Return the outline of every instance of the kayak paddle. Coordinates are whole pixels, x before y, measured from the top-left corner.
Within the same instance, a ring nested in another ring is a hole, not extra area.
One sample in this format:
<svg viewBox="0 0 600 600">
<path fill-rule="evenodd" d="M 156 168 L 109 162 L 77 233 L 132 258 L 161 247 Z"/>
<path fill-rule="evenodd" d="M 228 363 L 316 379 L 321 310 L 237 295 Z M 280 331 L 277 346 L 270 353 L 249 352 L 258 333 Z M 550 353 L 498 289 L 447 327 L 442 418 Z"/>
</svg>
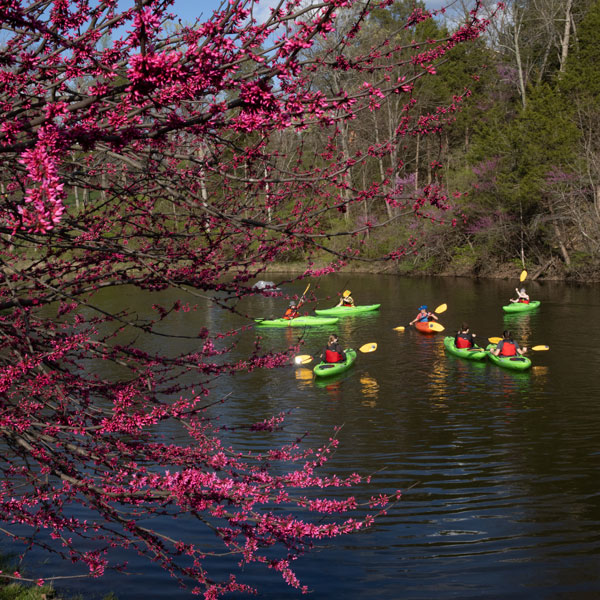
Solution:
<svg viewBox="0 0 600 600">
<path fill-rule="evenodd" d="M 440 305 L 433 311 L 436 313 L 442 313 L 446 311 L 447 309 L 447 303 L 446 305 L 445 303 Z"/>
<path fill-rule="evenodd" d="M 314 358 L 310 355 L 298 355 L 294 357 L 294 363 L 298 365 L 302 365 L 310 363 Z M 358 350 L 363 353 L 367 353 L 374 352 L 377 348 L 377 343 L 373 342 L 362 345 Z"/>
<path fill-rule="evenodd" d="M 537 345 L 530 348 L 529 349 L 529 350 L 538 351 L 546 351 L 550 349 L 548 345 Z M 504 338 L 498 337 L 491 337 L 487 339 L 489 340 L 489 342 L 493 344 L 497 344 Z"/>
<path fill-rule="evenodd" d="M 310 286 L 310 282 L 309 282 L 299 300 L 297 306 L 297 310 L 299 310 L 299 309 L 303 303 L 304 299 L 305 296 Z"/>
<path fill-rule="evenodd" d="M 345 290 L 342 295 L 345 299 L 346 298 L 349 296 L 350 296 L 351 292 L 350 290 Z"/>
<path fill-rule="evenodd" d="M 310 363 L 313 359 L 314 358 L 310 355 L 298 355 L 294 357 L 294 363 L 298 365 L 302 365 Z"/>
<path fill-rule="evenodd" d="M 520 275 L 520 279 L 519 277 L 520 282 L 522 282 L 526 279 L 527 275 L 527 271 L 525 270 L 523 270 Z"/>
<path fill-rule="evenodd" d="M 375 351 L 377 348 L 377 343 L 372 342 L 374 343 L 369 343 L 365 344 L 359 348 L 359 352 L 367 353 Z"/>
</svg>

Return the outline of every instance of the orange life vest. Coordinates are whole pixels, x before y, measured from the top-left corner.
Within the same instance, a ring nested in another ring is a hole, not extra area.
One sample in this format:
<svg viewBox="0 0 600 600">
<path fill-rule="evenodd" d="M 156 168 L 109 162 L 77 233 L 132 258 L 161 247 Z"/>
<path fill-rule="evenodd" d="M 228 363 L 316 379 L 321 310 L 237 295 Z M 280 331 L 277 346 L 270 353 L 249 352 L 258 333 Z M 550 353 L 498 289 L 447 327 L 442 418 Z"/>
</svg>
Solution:
<svg viewBox="0 0 600 600">
<path fill-rule="evenodd" d="M 299 315 L 298 311 L 294 308 L 289 307 L 285 312 L 283 318 L 287 320 L 291 320 L 299 316 Z"/>
</svg>

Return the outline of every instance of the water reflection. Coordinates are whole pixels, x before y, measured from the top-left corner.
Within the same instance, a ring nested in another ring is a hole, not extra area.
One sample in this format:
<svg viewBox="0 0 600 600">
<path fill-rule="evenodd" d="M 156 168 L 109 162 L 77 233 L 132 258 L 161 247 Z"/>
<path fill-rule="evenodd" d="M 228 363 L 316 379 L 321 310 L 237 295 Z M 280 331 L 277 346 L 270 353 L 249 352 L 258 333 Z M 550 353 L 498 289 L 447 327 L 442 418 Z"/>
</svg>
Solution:
<svg viewBox="0 0 600 600">
<path fill-rule="evenodd" d="M 300 367 L 295 369 L 295 378 L 301 382 L 302 386 L 300 387 L 304 387 L 307 385 L 312 385 L 313 373 L 311 369 L 304 367 Z"/>
<path fill-rule="evenodd" d="M 379 385 L 376 379 L 365 373 L 360 376 L 360 383 L 362 387 L 361 389 L 363 398 L 363 405 L 374 407 L 378 398 L 379 390 Z"/>
</svg>

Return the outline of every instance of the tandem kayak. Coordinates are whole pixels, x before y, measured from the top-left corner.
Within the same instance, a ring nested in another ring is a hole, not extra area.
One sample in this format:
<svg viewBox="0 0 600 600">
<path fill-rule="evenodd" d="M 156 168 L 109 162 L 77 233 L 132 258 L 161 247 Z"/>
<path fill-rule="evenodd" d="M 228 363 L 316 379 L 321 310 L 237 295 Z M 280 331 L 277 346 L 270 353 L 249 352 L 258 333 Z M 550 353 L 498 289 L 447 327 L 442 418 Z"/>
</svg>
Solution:
<svg viewBox="0 0 600 600">
<path fill-rule="evenodd" d="M 440 324 L 435 321 L 422 322 L 418 321 L 414 325 L 416 329 L 422 333 L 428 334 L 432 334 L 437 333 L 436 328 Z M 443 330 L 443 326 L 442 328 L 441 330 Z"/>
<path fill-rule="evenodd" d="M 488 358 L 495 364 L 501 367 L 514 370 L 526 370 L 530 368 L 532 364 L 529 358 L 521 355 L 508 357 L 496 356 L 490 351 L 496 348 L 496 344 L 489 344 L 486 348 Z"/>
<path fill-rule="evenodd" d="M 326 309 L 316 309 L 315 312 L 318 315 L 345 316 L 353 315 L 362 313 L 371 312 L 379 309 L 380 304 L 372 304 L 370 305 L 344 306 L 338 306 Z"/>
<path fill-rule="evenodd" d="M 350 368 L 355 362 L 357 354 L 356 350 L 350 349 L 346 349 L 344 352 L 346 357 L 345 361 L 334 363 L 321 362 L 316 365 L 313 370 L 314 374 L 318 377 L 332 376 L 343 372 Z"/>
<path fill-rule="evenodd" d="M 479 347 L 465 348 L 457 348 L 455 344 L 455 338 L 452 336 L 446 336 L 444 339 L 444 345 L 446 350 L 452 355 L 471 360 L 481 360 L 485 358 L 488 352 L 483 348 Z"/>
<path fill-rule="evenodd" d="M 518 302 L 503 306 L 502 305 L 502 309 L 506 312 L 510 313 L 525 312 L 536 309 L 541 305 L 541 301 L 534 300 L 527 303 Z"/>
<path fill-rule="evenodd" d="M 315 326 L 332 325 L 338 322 L 340 320 L 335 317 L 325 317 L 307 315 L 303 316 L 300 316 L 293 319 L 286 319 L 282 318 L 274 319 L 255 319 L 256 327 L 296 327 Z"/>
</svg>

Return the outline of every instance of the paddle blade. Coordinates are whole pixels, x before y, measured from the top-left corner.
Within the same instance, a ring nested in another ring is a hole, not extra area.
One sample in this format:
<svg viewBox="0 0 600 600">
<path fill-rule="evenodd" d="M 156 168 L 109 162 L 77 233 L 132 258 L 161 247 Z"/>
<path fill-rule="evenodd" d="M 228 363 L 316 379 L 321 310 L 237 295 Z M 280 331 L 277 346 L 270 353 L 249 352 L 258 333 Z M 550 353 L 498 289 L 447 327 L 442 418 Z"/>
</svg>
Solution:
<svg viewBox="0 0 600 600">
<path fill-rule="evenodd" d="M 351 291 L 349 290 L 345 290 L 342 295 L 345 298 L 351 295 Z"/>
<path fill-rule="evenodd" d="M 536 351 L 546 351 L 550 349 L 548 345 L 537 345 L 533 347 L 532 346 L 531 350 Z"/>
<path fill-rule="evenodd" d="M 360 352 L 367 353 L 375 351 L 377 348 L 377 343 L 369 343 L 365 344 L 359 348 Z"/>
<path fill-rule="evenodd" d="M 294 362 L 296 365 L 300 365 L 309 364 L 313 359 L 314 358 L 310 355 L 298 355 L 294 357 Z"/>
<path fill-rule="evenodd" d="M 487 339 L 489 340 L 489 342 L 493 344 L 497 344 L 504 338 L 498 337 L 491 337 Z"/>
<path fill-rule="evenodd" d="M 429 328 L 437 332 L 441 332 L 445 330 L 444 326 L 441 325 L 441 324 L 434 322 L 430 322 L 429 324 Z"/>
<path fill-rule="evenodd" d="M 404 326 L 400 326 L 393 328 L 394 331 L 398 331 L 402 332 L 406 329 L 405 328 Z"/>
<path fill-rule="evenodd" d="M 440 305 L 433 311 L 436 313 L 442 313 L 446 311 L 447 309 L 447 303 L 446 305 L 445 303 Z"/>
<path fill-rule="evenodd" d="M 520 275 L 520 282 L 522 282 L 526 279 L 527 275 L 527 271 L 525 270 L 523 270 Z"/>
</svg>

